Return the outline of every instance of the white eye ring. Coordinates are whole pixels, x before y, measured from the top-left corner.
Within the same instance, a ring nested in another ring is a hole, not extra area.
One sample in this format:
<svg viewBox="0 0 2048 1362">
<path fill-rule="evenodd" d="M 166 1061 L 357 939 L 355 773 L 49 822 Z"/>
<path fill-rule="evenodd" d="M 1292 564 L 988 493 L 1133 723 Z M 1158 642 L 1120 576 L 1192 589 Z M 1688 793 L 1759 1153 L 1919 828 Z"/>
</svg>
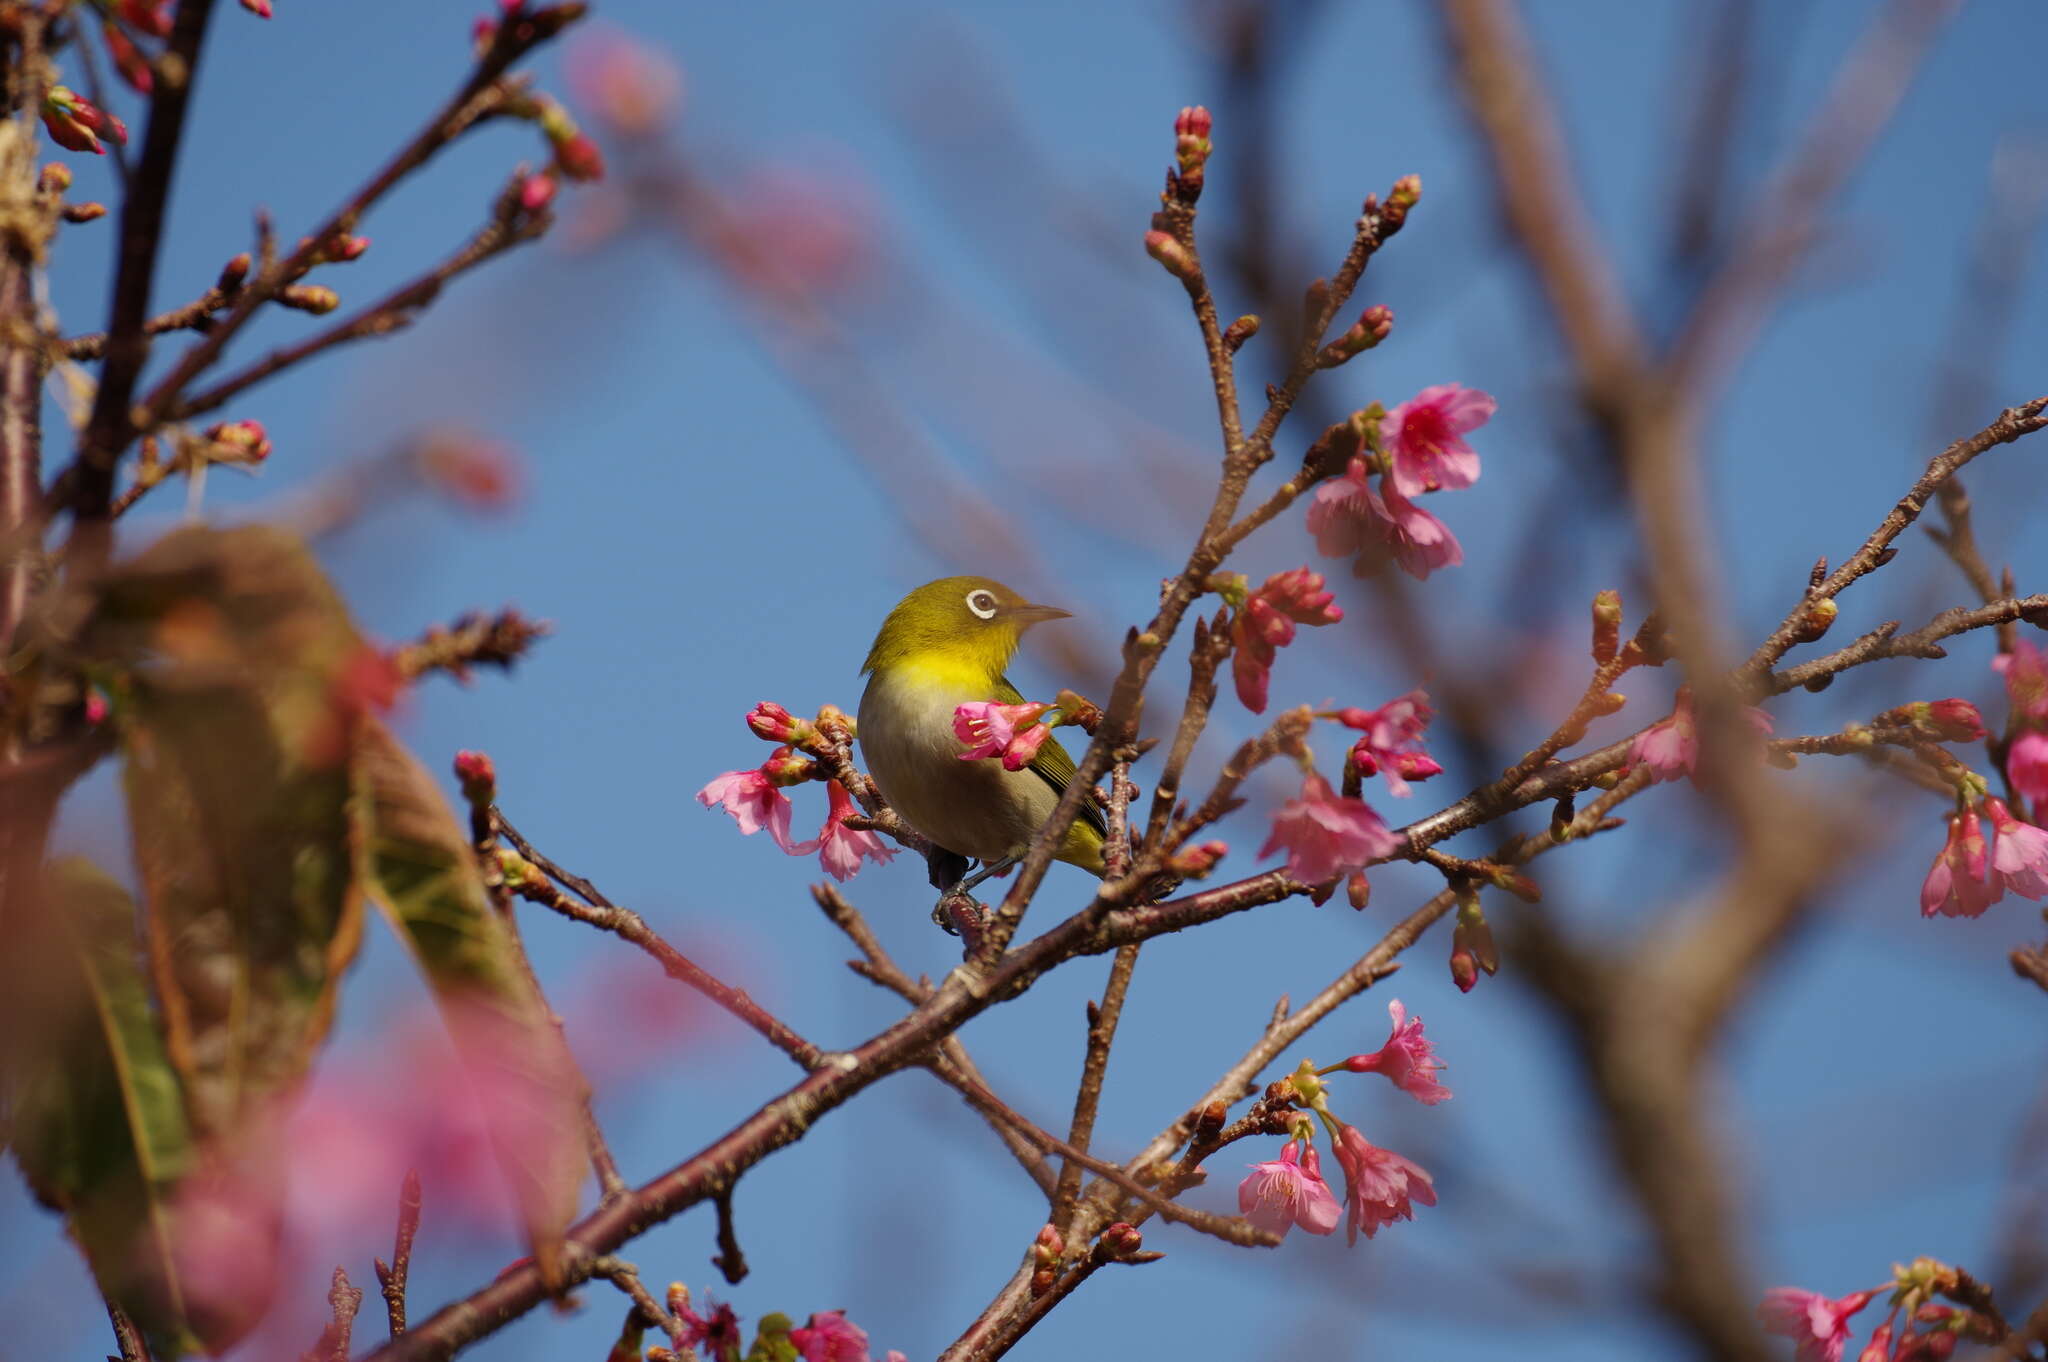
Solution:
<svg viewBox="0 0 2048 1362">
<path fill-rule="evenodd" d="M 998 604 L 992 593 L 984 589 L 978 589 L 969 593 L 965 598 L 965 602 L 970 611 L 978 618 L 985 620 L 993 619 L 997 612 Z"/>
</svg>

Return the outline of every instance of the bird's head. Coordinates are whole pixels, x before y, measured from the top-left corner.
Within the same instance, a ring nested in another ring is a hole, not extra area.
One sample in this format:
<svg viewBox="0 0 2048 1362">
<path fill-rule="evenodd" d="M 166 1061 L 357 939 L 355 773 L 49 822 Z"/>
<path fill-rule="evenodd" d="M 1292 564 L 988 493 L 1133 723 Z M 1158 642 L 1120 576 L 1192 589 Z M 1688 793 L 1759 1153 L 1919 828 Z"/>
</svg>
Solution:
<svg viewBox="0 0 2048 1362">
<path fill-rule="evenodd" d="M 905 665 L 966 674 L 989 680 L 999 677 L 1017 648 L 1023 632 L 1035 623 L 1070 616 L 1067 610 L 1033 603 L 999 582 L 979 576 L 954 576 L 927 583 L 903 598 L 885 620 L 861 670 L 877 673 Z"/>
</svg>

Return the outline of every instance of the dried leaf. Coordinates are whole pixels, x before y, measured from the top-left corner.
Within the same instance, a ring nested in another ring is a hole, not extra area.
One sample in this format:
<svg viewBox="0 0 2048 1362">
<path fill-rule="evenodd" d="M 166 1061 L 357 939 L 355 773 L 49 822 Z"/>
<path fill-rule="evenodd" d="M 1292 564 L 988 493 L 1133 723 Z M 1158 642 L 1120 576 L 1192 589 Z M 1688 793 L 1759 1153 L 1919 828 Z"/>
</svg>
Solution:
<svg viewBox="0 0 2048 1362">
<path fill-rule="evenodd" d="M 232 1142 L 257 1115 L 296 1086 L 328 1030 L 339 981 L 360 941 L 361 905 L 354 878 L 346 749 L 364 705 L 354 692 L 367 650 L 330 583 L 305 548 L 289 535 L 257 526 L 222 531 L 195 526 L 167 536 L 105 579 L 80 643 L 118 688 L 129 812 L 145 896 L 152 959 L 171 1059 L 182 1076 L 192 1120 L 203 1138 Z"/>
<path fill-rule="evenodd" d="M 121 1303 L 150 1338 L 154 1354 L 164 1358 L 200 1345 L 186 1314 L 172 1248 L 171 1195 L 195 1156 L 177 1077 L 158 1032 L 136 938 L 135 909 L 125 890 L 88 862 L 72 858 L 52 864 L 46 876 L 39 920 L 50 927 L 47 976 L 34 1052 L 12 1095 L 14 1153 L 39 1200 L 64 1213 L 107 1298 Z M 215 1333 L 206 1342 L 224 1348 L 233 1338 Z"/>
<path fill-rule="evenodd" d="M 434 990 L 522 1214 L 543 1279 L 557 1282 L 563 1231 L 574 1216 L 587 1162 L 580 1121 L 585 1085 L 542 999 L 522 967 L 510 929 L 494 910 L 467 835 L 429 774 L 380 723 L 366 723 L 355 746 L 364 883 L 407 940 Z"/>
</svg>

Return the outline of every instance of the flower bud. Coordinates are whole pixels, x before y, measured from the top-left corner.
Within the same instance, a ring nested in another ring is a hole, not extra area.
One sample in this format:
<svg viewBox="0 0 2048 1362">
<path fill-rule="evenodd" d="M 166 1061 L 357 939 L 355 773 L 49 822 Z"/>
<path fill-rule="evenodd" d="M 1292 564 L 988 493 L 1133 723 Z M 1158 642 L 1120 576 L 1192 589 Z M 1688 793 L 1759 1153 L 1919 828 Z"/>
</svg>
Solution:
<svg viewBox="0 0 2048 1362">
<path fill-rule="evenodd" d="M 798 754 L 792 746 L 781 746 L 775 750 L 759 769 L 777 788 L 784 788 L 820 777 L 819 769 L 813 762 Z"/>
<path fill-rule="evenodd" d="M 456 754 L 453 764 L 454 772 L 460 784 L 464 798 L 473 805 L 488 805 L 494 800 L 496 779 L 494 765 L 487 753 L 471 750 L 462 750 Z"/>
<path fill-rule="evenodd" d="M 668 1287 L 666 1293 L 666 1302 L 669 1313 L 680 1316 L 689 1311 L 691 1298 L 688 1287 L 683 1282 L 672 1282 Z"/>
<path fill-rule="evenodd" d="M 1184 848 L 1168 860 L 1168 867 L 1173 873 L 1185 879 L 1199 880 L 1207 876 L 1227 853 L 1227 843 L 1219 840 L 1210 840 L 1192 847 Z"/>
<path fill-rule="evenodd" d="M 1051 1267 L 1058 1264 L 1064 1254 L 1064 1240 L 1058 1229 L 1050 1223 L 1042 1227 L 1035 1239 L 1032 1250 L 1034 1261 L 1041 1267 Z"/>
<path fill-rule="evenodd" d="M 815 718 L 815 724 L 821 736 L 833 742 L 850 741 L 858 734 L 855 720 L 836 705 L 827 704 L 820 709 Z"/>
<path fill-rule="evenodd" d="M 1338 367 L 1358 354 L 1375 347 L 1390 334 L 1393 320 L 1392 310 L 1382 305 L 1375 305 L 1367 310 L 1356 324 L 1322 349 L 1318 356 L 1318 366 L 1322 368 Z"/>
<path fill-rule="evenodd" d="M 1258 332 L 1260 325 L 1260 318 L 1252 314 L 1246 314 L 1233 321 L 1223 334 L 1223 344 L 1226 351 L 1233 354 L 1239 350 L 1243 344 Z"/>
<path fill-rule="evenodd" d="M 333 311 L 341 305 L 338 294 L 330 288 L 317 285 L 293 285 L 280 290 L 276 300 L 283 306 L 315 315 L 323 315 Z"/>
<path fill-rule="evenodd" d="M 1592 657 L 1597 664 L 1604 665 L 1613 660 L 1619 649 L 1619 635 L 1623 612 L 1622 602 L 1618 592 L 1608 588 L 1597 593 L 1592 602 Z"/>
<path fill-rule="evenodd" d="M 1893 708 L 1876 717 L 1879 725 L 1888 724 L 1910 728 L 1917 734 L 1939 741 L 1966 742 L 1982 740 L 1986 733 L 1980 712 L 1971 702 L 1954 697 L 1933 701 L 1915 702 Z"/>
<path fill-rule="evenodd" d="M 1119 1221 L 1107 1227 L 1102 1233 L 1099 1240 L 1113 1258 L 1126 1258 L 1140 1250 L 1143 1242 L 1142 1234 L 1136 1227 L 1127 1222 Z"/>
<path fill-rule="evenodd" d="M 1386 203 L 1388 207 L 1412 208 L 1419 200 L 1422 190 L 1422 183 L 1419 175 L 1411 173 L 1400 178 L 1390 190 Z"/>
<path fill-rule="evenodd" d="M 73 182 L 73 176 L 68 166 L 60 162 L 49 162 L 42 167 L 38 179 L 38 188 L 44 192 L 61 194 L 69 190 Z"/>
<path fill-rule="evenodd" d="M 555 196 L 557 184 L 553 176 L 544 173 L 528 175 L 521 183 L 518 194 L 519 206 L 528 213 L 537 213 L 545 209 Z"/>
<path fill-rule="evenodd" d="M 1626 706 L 1626 696 L 1620 692 L 1608 691 L 1596 697 L 1593 702 L 1593 709 L 1596 714 L 1603 717 L 1617 713 Z"/>
<path fill-rule="evenodd" d="M 104 204 L 90 201 L 63 205 L 61 215 L 65 221 L 72 223 L 83 223 L 93 221 L 105 216 L 108 210 Z"/>
<path fill-rule="evenodd" d="M 1041 1267 L 1034 1270 L 1030 1284 L 1030 1294 L 1035 1298 L 1042 1297 L 1052 1292 L 1057 1280 L 1055 1271 L 1048 1267 Z"/>
<path fill-rule="evenodd" d="M 1147 232 L 1144 237 L 1145 250 L 1166 269 L 1168 273 L 1184 281 L 1189 281 L 1198 277 L 1198 269 L 1195 262 L 1179 241 L 1167 232 L 1155 229 Z"/>
<path fill-rule="evenodd" d="M 242 252 L 231 258 L 223 267 L 216 281 L 216 287 L 226 294 L 232 294 L 238 291 L 246 279 L 252 264 L 250 253 Z"/>
<path fill-rule="evenodd" d="M 1794 635 L 1801 642 L 1811 642 L 1823 637 L 1840 613 L 1835 599 L 1824 597 L 1807 604 L 1802 613 Z"/>
<path fill-rule="evenodd" d="M 234 465 L 251 466 L 262 463 L 273 450 L 262 422 L 251 420 L 217 423 L 204 432 L 204 437 L 212 447 L 206 454 L 210 462 Z"/>
<path fill-rule="evenodd" d="M 568 178 L 581 182 L 594 182 L 602 179 L 605 172 L 605 164 L 600 150 L 588 136 L 579 132 L 555 144 L 556 165 Z"/>
<path fill-rule="evenodd" d="M 746 717 L 747 725 L 755 735 L 765 740 L 776 742 L 802 742 L 815 735 L 815 729 L 808 722 L 795 718 L 783 707 L 773 702 L 762 701 L 756 704 Z"/>
<path fill-rule="evenodd" d="M 1461 948 L 1454 948 L 1449 960 L 1451 976 L 1454 982 L 1461 992 L 1468 993 L 1476 986 L 1478 971 L 1475 959 L 1469 951 Z"/>
<path fill-rule="evenodd" d="M 1354 910 L 1364 910 L 1370 903 L 1370 883 L 1364 872 L 1360 871 L 1352 874 L 1347 881 L 1347 898 Z"/>
<path fill-rule="evenodd" d="M 239 0 L 243 7 L 261 18 L 268 19 L 273 18 L 273 9 L 271 0 Z"/>
<path fill-rule="evenodd" d="M 1071 689 L 1062 689 L 1056 694 L 1054 704 L 1061 714 L 1059 724 L 1076 726 L 1093 736 L 1103 716 L 1101 708 Z"/>
</svg>

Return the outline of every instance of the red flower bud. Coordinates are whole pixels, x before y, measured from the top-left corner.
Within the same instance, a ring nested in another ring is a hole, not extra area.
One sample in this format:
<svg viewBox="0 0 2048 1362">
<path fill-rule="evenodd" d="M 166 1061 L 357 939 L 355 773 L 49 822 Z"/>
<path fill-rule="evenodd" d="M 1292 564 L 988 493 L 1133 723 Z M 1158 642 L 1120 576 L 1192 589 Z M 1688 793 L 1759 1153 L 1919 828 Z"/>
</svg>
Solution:
<svg viewBox="0 0 2048 1362">
<path fill-rule="evenodd" d="M 460 784 L 464 798 L 473 805 L 487 805 L 494 800 L 496 779 L 494 765 L 487 753 L 464 749 L 456 754 L 453 765 L 454 772 Z"/>
<path fill-rule="evenodd" d="M 550 175 L 542 173 L 527 176 L 520 187 L 519 200 L 521 207 L 529 213 L 536 213 L 547 207 L 555 195 L 557 188 L 556 180 Z"/>
</svg>

